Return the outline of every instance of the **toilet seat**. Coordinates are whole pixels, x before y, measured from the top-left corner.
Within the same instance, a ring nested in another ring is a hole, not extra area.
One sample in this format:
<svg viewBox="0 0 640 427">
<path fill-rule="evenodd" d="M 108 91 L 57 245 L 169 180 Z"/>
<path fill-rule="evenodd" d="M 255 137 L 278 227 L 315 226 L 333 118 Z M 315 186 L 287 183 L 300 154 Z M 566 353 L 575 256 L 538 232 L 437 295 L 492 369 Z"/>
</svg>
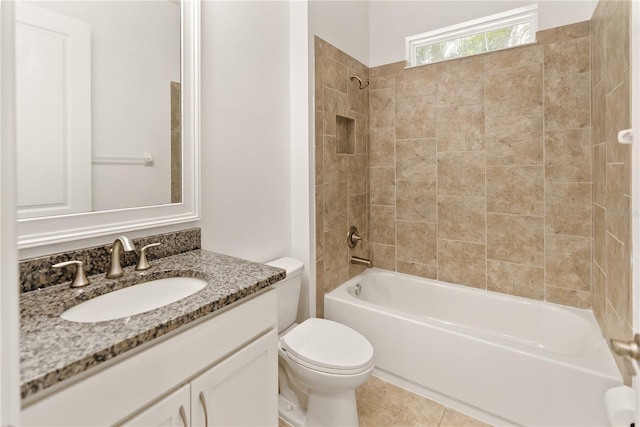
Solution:
<svg viewBox="0 0 640 427">
<path fill-rule="evenodd" d="M 370 368 L 373 363 L 373 348 L 367 339 L 353 329 L 339 323 L 324 319 L 311 318 L 305 321 L 283 336 L 280 340 L 281 347 L 291 360 L 310 369 L 326 373 L 346 375 L 360 373 Z"/>
</svg>

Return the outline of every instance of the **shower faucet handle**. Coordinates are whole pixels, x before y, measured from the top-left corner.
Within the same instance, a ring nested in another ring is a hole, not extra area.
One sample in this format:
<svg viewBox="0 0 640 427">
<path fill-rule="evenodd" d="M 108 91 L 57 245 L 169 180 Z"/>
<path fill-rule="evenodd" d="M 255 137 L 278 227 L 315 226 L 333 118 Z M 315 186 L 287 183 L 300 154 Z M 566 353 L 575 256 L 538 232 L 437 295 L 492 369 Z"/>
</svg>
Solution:
<svg viewBox="0 0 640 427">
<path fill-rule="evenodd" d="M 362 240 L 362 237 L 359 236 L 357 228 L 355 226 L 351 226 L 348 233 L 347 237 L 347 241 L 349 248 L 355 248 L 358 242 Z"/>
</svg>

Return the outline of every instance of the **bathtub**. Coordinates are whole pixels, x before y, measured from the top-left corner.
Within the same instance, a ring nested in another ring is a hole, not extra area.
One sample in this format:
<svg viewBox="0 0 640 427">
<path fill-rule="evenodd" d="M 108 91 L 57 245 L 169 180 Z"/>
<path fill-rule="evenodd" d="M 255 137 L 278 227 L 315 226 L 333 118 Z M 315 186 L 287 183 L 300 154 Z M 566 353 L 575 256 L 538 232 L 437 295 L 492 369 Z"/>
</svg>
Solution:
<svg viewBox="0 0 640 427">
<path fill-rule="evenodd" d="M 360 274 L 325 296 L 325 317 L 352 327 L 368 338 L 374 347 L 376 364 L 375 375 L 486 422 L 496 425 L 551 426 L 609 426 L 603 396 L 607 389 L 621 384 L 621 377 L 591 311 L 583 310 L 455 285 L 373 268 Z"/>
</svg>

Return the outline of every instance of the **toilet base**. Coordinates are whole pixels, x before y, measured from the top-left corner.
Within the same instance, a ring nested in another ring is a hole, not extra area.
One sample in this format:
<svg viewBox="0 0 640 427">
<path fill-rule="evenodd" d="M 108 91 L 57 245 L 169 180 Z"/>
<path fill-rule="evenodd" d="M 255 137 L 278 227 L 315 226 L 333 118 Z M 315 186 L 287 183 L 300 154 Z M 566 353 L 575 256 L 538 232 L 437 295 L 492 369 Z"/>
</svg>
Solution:
<svg viewBox="0 0 640 427">
<path fill-rule="evenodd" d="M 278 396 L 279 416 L 286 422 L 295 427 L 331 427 L 335 426 L 358 427 L 358 420 L 355 391 L 351 390 L 338 394 L 329 396 L 314 394 L 309 394 L 309 402 L 310 412 L 300 405 L 292 402 L 281 395 Z"/>
<path fill-rule="evenodd" d="M 301 427 L 305 425 L 306 415 L 306 411 L 301 405 L 293 403 L 286 398 L 279 394 L 278 399 L 278 407 L 279 417 L 281 418 L 290 425 L 296 427 Z"/>
<path fill-rule="evenodd" d="M 358 427 L 358 420 L 355 390 L 352 389 L 341 393 L 327 395 L 310 393 L 309 398 L 308 408 L 305 427 L 316 426 L 341 426 Z"/>
</svg>

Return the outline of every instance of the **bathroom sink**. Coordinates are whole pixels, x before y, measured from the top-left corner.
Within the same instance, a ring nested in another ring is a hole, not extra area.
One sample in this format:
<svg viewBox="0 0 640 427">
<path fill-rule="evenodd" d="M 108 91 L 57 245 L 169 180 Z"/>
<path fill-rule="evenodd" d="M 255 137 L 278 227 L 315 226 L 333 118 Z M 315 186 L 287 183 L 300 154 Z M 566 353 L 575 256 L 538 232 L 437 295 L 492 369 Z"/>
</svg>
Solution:
<svg viewBox="0 0 640 427">
<path fill-rule="evenodd" d="M 71 308 L 62 313 L 61 317 L 66 320 L 75 322 L 88 323 L 118 319 L 146 312 L 175 302 L 191 295 L 204 288 L 208 282 L 200 279 L 180 277 L 155 280 L 135 285 L 99 296 Z"/>
</svg>

